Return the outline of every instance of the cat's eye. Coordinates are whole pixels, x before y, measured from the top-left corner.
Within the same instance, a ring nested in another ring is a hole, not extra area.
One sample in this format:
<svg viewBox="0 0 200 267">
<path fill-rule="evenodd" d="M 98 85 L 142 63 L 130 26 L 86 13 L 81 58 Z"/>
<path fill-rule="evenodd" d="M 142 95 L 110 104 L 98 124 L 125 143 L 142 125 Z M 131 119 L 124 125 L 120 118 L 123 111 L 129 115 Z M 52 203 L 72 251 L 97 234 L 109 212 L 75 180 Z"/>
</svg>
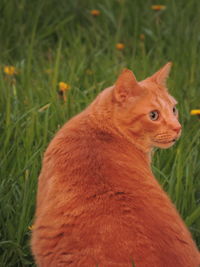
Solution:
<svg viewBox="0 0 200 267">
<path fill-rule="evenodd" d="M 159 112 L 155 110 L 156 111 L 151 111 L 149 114 L 150 119 L 154 121 L 158 120 L 159 116 Z"/>
<path fill-rule="evenodd" d="M 173 108 L 173 114 L 176 115 L 177 115 L 178 111 L 175 105 Z"/>
</svg>

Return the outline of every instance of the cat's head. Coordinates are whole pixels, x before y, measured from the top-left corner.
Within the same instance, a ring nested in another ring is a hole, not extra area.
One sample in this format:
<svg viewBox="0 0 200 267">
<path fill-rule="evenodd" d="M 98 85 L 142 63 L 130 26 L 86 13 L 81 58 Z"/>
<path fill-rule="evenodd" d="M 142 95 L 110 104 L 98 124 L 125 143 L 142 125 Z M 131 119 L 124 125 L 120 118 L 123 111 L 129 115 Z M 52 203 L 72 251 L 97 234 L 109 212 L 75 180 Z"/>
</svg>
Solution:
<svg viewBox="0 0 200 267">
<path fill-rule="evenodd" d="M 167 148 L 173 145 L 180 136 L 181 132 L 181 126 L 178 120 L 178 112 L 176 107 L 177 101 L 169 94 L 165 83 L 171 67 L 171 63 L 169 62 L 152 76 L 140 82 L 137 81 L 134 75 L 130 70 L 126 69 L 120 75 L 115 84 L 113 89 L 114 113 L 114 122 L 120 132 L 133 142 L 135 142 L 141 148 L 146 151 L 150 150 L 154 147 Z"/>
</svg>

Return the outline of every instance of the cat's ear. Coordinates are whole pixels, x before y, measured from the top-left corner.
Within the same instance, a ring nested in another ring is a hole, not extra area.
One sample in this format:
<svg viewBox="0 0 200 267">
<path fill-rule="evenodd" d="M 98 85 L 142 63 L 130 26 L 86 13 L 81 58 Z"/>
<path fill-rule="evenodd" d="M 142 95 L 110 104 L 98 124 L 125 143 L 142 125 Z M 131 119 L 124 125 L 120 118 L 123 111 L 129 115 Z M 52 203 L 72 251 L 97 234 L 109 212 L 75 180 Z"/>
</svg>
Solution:
<svg viewBox="0 0 200 267">
<path fill-rule="evenodd" d="M 132 71 L 128 69 L 124 69 L 118 78 L 114 86 L 114 93 L 115 99 L 119 102 L 123 102 L 128 98 L 132 96 L 137 95 L 140 93 L 140 87 Z"/>
<path fill-rule="evenodd" d="M 166 64 L 159 70 L 149 78 L 151 80 L 155 82 L 160 85 L 164 86 L 165 88 L 166 84 L 166 81 L 169 75 L 172 64 L 172 62 L 169 62 Z"/>
</svg>

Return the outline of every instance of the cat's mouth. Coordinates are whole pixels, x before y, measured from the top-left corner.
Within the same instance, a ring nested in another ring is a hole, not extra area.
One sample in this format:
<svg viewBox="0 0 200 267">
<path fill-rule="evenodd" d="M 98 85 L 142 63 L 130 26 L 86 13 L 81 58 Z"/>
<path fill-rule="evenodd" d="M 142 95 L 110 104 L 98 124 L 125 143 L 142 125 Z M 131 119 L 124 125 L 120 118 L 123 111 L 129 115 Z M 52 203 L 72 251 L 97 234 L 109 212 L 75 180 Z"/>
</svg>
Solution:
<svg viewBox="0 0 200 267">
<path fill-rule="evenodd" d="M 165 141 L 167 140 L 154 140 L 155 143 L 162 144 L 169 144 L 174 143 L 178 140 L 175 138 L 173 139 Z"/>
</svg>

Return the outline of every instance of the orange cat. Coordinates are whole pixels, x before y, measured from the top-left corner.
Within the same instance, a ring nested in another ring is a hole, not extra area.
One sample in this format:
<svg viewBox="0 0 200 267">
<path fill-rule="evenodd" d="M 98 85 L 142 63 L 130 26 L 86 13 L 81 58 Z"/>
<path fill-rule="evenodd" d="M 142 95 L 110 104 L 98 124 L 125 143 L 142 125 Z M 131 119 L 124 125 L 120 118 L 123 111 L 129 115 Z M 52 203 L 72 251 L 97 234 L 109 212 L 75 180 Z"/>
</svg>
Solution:
<svg viewBox="0 0 200 267">
<path fill-rule="evenodd" d="M 136 267 L 198 267 L 200 263 L 200 255 L 186 227 L 169 198 L 160 186 L 152 174 L 150 166 L 150 155 L 153 147 L 168 148 L 180 137 L 181 127 L 178 121 L 178 116 L 175 99 L 169 95 L 164 85 L 172 63 L 168 63 L 160 70 L 152 76 L 138 83 L 132 72 L 126 69 L 122 72 L 114 86 L 105 89 L 88 108 L 65 124 L 52 141 L 45 154 L 39 181 L 36 216 L 32 238 L 32 250 L 38 266 L 43 267 L 71 266 L 76 267 L 131 267 L 133 261 Z"/>
</svg>

